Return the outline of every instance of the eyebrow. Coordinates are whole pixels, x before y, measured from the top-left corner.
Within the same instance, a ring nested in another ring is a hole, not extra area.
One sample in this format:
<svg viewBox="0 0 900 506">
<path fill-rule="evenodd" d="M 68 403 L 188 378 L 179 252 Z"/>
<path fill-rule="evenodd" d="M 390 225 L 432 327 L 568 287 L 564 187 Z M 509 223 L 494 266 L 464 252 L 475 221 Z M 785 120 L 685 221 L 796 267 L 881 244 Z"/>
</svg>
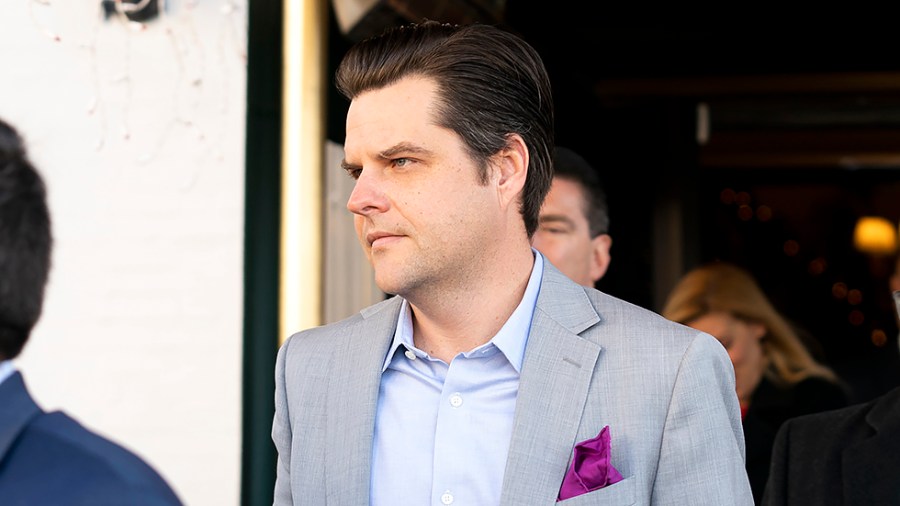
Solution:
<svg viewBox="0 0 900 506">
<path fill-rule="evenodd" d="M 431 155 L 432 151 L 423 147 L 407 142 L 401 142 L 378 153 L 378 157 L 384 159 L 389 159 L 395 157 L 401 153 L 406 153 L 418 155 Z"/>
<path fill-rule="evenodd" d="M 568 217 L 563 215 L 553 214 L 539 215 L 539 224 L 550 223 L 564 223 L 574 227 L 574 221 Z"/>
<path fill-rule="evenodd" d="M 401 142 L 377 153 L 377 157 L 382 160 L 389 160 L 396 157 L 400 154 L 425 155 L 426 156 L 434 154 L 431 150 L 408 142 Z M 341 167 L 345 170 L 362 169 L 361 165 L 353 164 L 347 162 L 345 158 L 341 162 Z"/>
</svg>

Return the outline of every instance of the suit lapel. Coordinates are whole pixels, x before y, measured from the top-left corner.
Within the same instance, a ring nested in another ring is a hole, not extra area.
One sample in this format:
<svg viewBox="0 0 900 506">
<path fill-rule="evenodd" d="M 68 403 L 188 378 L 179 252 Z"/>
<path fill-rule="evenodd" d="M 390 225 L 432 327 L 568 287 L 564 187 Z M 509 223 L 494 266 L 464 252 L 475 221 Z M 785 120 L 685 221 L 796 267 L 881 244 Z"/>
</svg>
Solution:
<svg viewBox="0 0 900 506">
<path fill-rule="evenodd" d="M 855 445 L 848 447 L 843 453 L 844 487 L 845 501 L 849 504 L 897 504 L 900 500 L 900 483 L 897 479 L 897 469 L 900 469 L 900 402 L 900 387 L 878 400 L 866 417 L 866 422 L 874 432 L 872 436 Z"/>
<path fill-rule="evenodd" d="M 579 333 L 599 322 L 600 318 L 581 287 L 564 277 L 549 263 L 545 262 L 543 279 L 527 344 L 522 368 L 514 423 L 500 504 L 543 504 L 555 501 L 574 446 L 593 373 L 601 348 L 598 344 L 579 337 Z"/>
<path fill-rule="evenodd" d="M 28 426 L 32 419 L 42 414 L 42 410 L 36 404 L 26 389 L 23 378 L 19 372 L 15 372 L 0 384 L 0 464 L 4 461 L 8 452 L 18 438 L 20 433 Z"/>
<path fill-rule="evenodd" d="M 395 297 L 389 300 L 364 310 L 361 318 L 339 329 L 341 333 L 335 336 L 335 349 L 330 370 L 328 389 L 324 393 L 329 396 L 325 451 L 326 457 L 327 497 L 330 504 L 356 505 L 369 503 L 372 448 L 376 412 L 383 362 L 394 333 L 402 299 Z"/>
</svg>

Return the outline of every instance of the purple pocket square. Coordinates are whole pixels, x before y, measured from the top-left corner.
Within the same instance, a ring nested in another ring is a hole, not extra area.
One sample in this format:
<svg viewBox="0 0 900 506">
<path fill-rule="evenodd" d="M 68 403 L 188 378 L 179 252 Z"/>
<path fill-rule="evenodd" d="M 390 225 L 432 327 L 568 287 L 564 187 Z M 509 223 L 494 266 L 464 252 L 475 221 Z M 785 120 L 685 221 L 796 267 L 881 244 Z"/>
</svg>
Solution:
<svg viewBox="0 0 900 506">
<path fill-rule="evenodd" d="M 564 478 L 558 496 L 558 502 L 563 500 L 597 490 L 620 481 L 624 478 L 610 463 L 611 458 L 609 426 L 605 426 L 596 437 L 579 443 L 575 447 L 571 466 Z"/>
</svg>

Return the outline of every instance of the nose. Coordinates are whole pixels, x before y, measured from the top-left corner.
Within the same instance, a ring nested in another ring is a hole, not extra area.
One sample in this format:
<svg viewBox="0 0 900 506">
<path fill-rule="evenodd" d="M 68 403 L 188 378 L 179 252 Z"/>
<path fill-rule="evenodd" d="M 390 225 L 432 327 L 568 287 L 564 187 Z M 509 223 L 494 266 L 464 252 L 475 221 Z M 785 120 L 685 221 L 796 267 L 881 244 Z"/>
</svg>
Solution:
<svg viewBox="0 0 900 506">
<path fill-rule="evenodd" d="M 383 212 L 389 207 L 387 199 L 377 177 L 372 170 L 363 170 L 358 178 L 347 202 L 347 209 L 353 213 L 362 216 L 369 216 L 376 213 Z"/>
</svg>

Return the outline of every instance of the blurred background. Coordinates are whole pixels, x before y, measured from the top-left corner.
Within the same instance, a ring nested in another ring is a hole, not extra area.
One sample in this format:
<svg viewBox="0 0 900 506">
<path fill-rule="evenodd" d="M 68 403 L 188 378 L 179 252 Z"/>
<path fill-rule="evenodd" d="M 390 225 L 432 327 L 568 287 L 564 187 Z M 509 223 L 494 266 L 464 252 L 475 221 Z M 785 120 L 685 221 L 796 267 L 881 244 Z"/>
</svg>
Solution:
<svg viewBox="0 0 900 506">
<path fill-rule="evenodd" d="M 48 183 L 56 244 L 44 315 L 18 364 L 46 409 L 62 408 L 150 460 L 190 505 L 271 504 L 275 454 L 270 441 L 274 359 L 278 344 L 293 331 L 339 319 L 384 296 L 374 287 L 344 206 L 351 181 L 339 169 L 346 103 L 332 87 L 332 72 L 349 45 L 388 26 L 424 19 L 499 24 L 520 34 L 541 53 L 551 77 L 557 109 L 557 142 L 578 151 L 597 168 L 609 194 L 613 262 L 599 289 L 658 312 L 677 278 L 693 266 L 720 258 L 750 269 L 777 307 L 810 338 L 815 353 L 850 385 L 855 403 L 870 399 L 899 384 L 898 329 L 887 281 L 895 267 L 900 206 L 900 64 L 897 40 L 874 28 L 880 17 L 842 12 L 822 21 L 781 10 L 731 13 L 647 12 L 574 1 L 404 0 L 11 0 L 0 9 L 0 116 L 19 128 Z"/>
<path fill-rule="evenodd" d="M 378 32 L 386 25 L 424 18 L 500 23 L 523 36 L 541 53 L 550 74 L 557 108 L 557 143 L 577 150 L 597 168 L 608 192 L 613 242 L 611 267 L 597 288 L 658 312 L 676 280 L 689 268 L 713 260 L 727 260 L 749 269 L 778 307 L 815 343 L 814 351 L 850 383 L 859 401 L 887 390 L 899 381 L 897 326 L 888 280 L 895 267 L 900 201 L 900 65 L 895 56 L 900 40 L 879 30 L 878 12 L 770 11 L 763 6 L 728 16 L 686 8 L 664 11 L 561 0 L 539 6 L 532 2 L 473 0 L 461 2 L 377 2 L 351 21 L 335 16 L 328 62 L 333 69 L 350 42 Z M 329 96 L 328 139 L 341 143 L 346 103 L 334 92 Z M 342 2 L 333 2 L 340 15 Z"/>
</svg>

